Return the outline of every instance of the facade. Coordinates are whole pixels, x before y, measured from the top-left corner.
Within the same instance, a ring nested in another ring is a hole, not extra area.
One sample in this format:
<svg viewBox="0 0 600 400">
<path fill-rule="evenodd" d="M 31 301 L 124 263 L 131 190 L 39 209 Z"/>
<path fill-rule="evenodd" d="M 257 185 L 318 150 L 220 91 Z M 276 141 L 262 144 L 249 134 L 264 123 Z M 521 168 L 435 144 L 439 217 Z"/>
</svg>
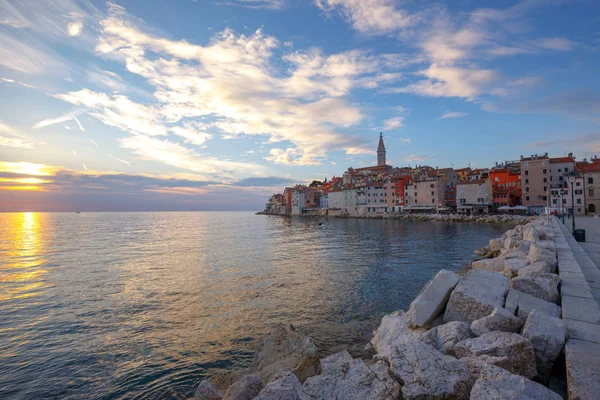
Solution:
<svg viewBox="0 0 600 400">
<path fill-rule="evenodd" d="M 596 156 L 588 162 L 586 160 L 576 165 L 577 169 L 582 176 L 584 185 L 585 208 L 587 214 L 592 215 L 600 212 L 600 159 Z"/>
<path fill-rule="evenodd" d="M 471 168 L 469 167 L 465 167 L 467 168 L 463 168 L 455 170 L 455 171 L 457 174 L 459 181 L 463 181 L 467 180 L 469 175 L 471 171 Z"/>
<path fill-rule="evenodd" d="M 306 197 L 304 192 L 298 191 L 293 191 L 292 194 L 292 207 L 291 215 L 295 215 L 297 216 L 303 214 L 305 210 L 306 204 Z"/>
<path fill-rule="evenodd" d="M 339 189 L 335 189 L 333 190 L 329 190 L 328 197 L 328 208 L 331 209 L 336 209 L 341 210 L 343 206 L 344 202 L 344 194 L 343 190 Z"/>
<path fill-rule="evenodd" d="M 394 185 L 392 179 L 386 179 L 384 180 L 376 181 L 365 186 L 367 212 L 375 212 L 380 213 L 391 212 L 395 201 L 394 194 Z"/>
<path fill-rule="evenodd" d="M 489 177 L 492 187 L 492 202 L 495 207 L 499 207 L 506 206 L 513 207 L 521 204 L 522 191 L 521 190 L 521 178 L 519 173 L 515 173 L 512 169 L 505 167 L 499 167 L 490 170 Z"/>
<path fill-rule="evenodd" d="M 414 189 L 412 205 L 409 207 L 411 211 L 426 210 L 436 210 L 441 207 L 445 207 L 445 187 L 444 182 L 441 178 L 437 177 L 414 182 L 413 187 Z"/>
<path fill-rule="evenodd" d="M 463 182 L 459 182 L 457 186 L 457 209 L 459 212 L 470 213 L 486 213 L 490 211 L 492 205 L 491 201 L 492 197 L 492 185 L 490 179 L 481 179 L 479 180 L 468 180 Z"/>
<path fill-rule="evenodd" d="M 571 185 L 571 180 L 567 180 L 558 184 L 553 185 L 550 190 L 551 206 L 550 212 L 556 211 L 559 213 L 569 214 L 573 212 L 577 215 L 584 215 L 586 211 L 584 189 L 584 179 L 582 176 L 578 176 L 573 179 L 573 185 Z M 573 188 L 573 197 L 571 191 Z M 574 201 L 574 209 L 572 208 Z"/>
<path fill-rule="evenodd" d="M 521 177 L 522 199 L 522 205 L 527 207 L 528 213 L 534 213 L 539 214 L 543 213 L 548 205 L 548 191 L 550 187 L 550 162 L 547 152 L 543 155 L 533 155 L 530 157 L 521 157 Z"/>
<path fill-rule="evenodd" d="M 319 207 L 322 209 L 327 209 L 328 207 L 328 194 L 322 194 L 320 197 L 320 202 Z"/>
</svg>

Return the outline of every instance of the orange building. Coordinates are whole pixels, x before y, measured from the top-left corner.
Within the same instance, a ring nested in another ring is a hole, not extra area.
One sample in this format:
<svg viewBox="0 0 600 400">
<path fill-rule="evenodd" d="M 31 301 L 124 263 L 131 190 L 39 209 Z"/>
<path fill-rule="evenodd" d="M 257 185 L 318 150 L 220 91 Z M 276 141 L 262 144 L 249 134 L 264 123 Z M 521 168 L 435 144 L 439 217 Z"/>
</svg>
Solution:
<svg viewBox="0 0 600 400">
<path fill-rule="evenodd" d="M 492 190 L 493 204 L 498 207 L 503 206 L 509 206 L 513 207 L 521 203 L 521 183 L 520 174 L 513 172 L 508 168 L 496 168 L 489 171 L 489 178 L 492 184 Z"/>
</svg>

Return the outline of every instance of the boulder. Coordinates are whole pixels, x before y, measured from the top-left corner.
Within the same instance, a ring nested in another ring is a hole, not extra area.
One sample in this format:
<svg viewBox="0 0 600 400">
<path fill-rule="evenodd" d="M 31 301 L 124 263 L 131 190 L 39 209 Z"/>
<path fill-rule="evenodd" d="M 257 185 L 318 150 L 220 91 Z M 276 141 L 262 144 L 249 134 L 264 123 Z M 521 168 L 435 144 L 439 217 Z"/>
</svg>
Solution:
<svg viewBox="0 0 600 400">
<path fill-rule="evenodd" d="M 377 400 L 398 399 L 400 395 L 400 384 L 390 375 L 385 361 L 379 361 L 369 368 L 362 359 L 353 359 L 346 350 L 321 360 L 321 374 L 307 379 L 303 386 L 304 393 L 316 400 L 340 399 L 355 400 L 373 399 Z"/>
<path fill-rule="evenodd" d="M 558 303 L 560 296 L 558 289 L 558 285 L 560 281 L 559 277 L 555 277 L 551 274 L 538 274 L 534 276 L 523 276 L 521 275 L 511 280 L 510 287 L 524 293 L 530 294 L 541 299 L 554 303 Z"/>
<path fill-rule="evenodd" d="M 539 234 L 536 228 L 531 225 L 528 225 L 523 231 L 523 240 L 526 240 L 530 242 L 536 242 L 540 241 Z"/>
<path fill-rule="evenodd" d="M 452 291 L 461 278 L 456 273 L 446 270 L 441 270 L 432 278 L 411 304 L 406 316 L 410 327 L 420 327 L 424 328 L 428 327 L 431 323 L 444 309 Z"/>
<path fill-rule="evenodd" d="M 553 272 L 556 270 L 558 263 L 555 255 L 539 254 L 538 254 L 531 256 L 531 255 L 527 257 L 531 264 L 533 264 L 539 262 L 543 262 L 547 264 L 550 271 Z"/>
<path fill-rule="evenodd" d="M 457 321 L 453 321 L 433 328 L 423 334 L 420 340 L 430 345 L 443 354 L 449 354 L 455 344 L 465 339 L 474 337 L 474 336 L 469 327 L 469 323 Z"/>
<path fill-rule="evenodd" d="M 292 370 L 302 381 L 316 373 L 318 360 L 317 353 L 317 349 L 311 338 L 296 332 L 292 326 L 287 326 L 280 324 L 263 338 L 260 343 L 254 360 L 246 372 L 246 374 L 252 374 L 259 375 L 263 382 L 270 382 L 273 375 L 283 370 Z"/>
<path fill-rule="evenodd" d="M 491 239 L 489 242 L 489 248 L 493 251 L 500 251 L 504 246 L 504 242 L 502 239 L 498 238 L 494 239 Z"/>
<path fill-rule="evenodd" d="M 561 396 L 542 385 L 521 376 L 512 374 L 506 370 L 496 366 L 488 364 L 483 367 L 481 371 L 480 376 L 475 383 L 470 395 L 470 400 L 562 400 Z"/>
<path fill-rule="evenodd" d="M 256 375 L 246 375 L 240 380 L 231 385 L 227 390 L 222 400 L 251 400 L 255 398 L 260 392 L 262 388 L 262 382 L 260 377 Z"/>
<path fill-rule="evenodd" d="M 468 274 L 462 278 L 453 291 L 448 302 L 444 316 L 444 322 L 457 321 L 464 321 L 469 323 L 488 315 L 497 307 L 502 307 L 504 303 L 504 298 L 509 287 L 509 279 L 501 274 L 482 270 L 473 270 Z"/>
<path fill-rule="evenodd" d="M 490 356 L 508 359 L 501 362 L 509 368 L 509 371 L 530 378 L 537 376 L 535 354 L 531 342 L 524 337 L 516 333 L 506 332 L 488 332 L 479 337 L 464 340 L 456 344 L 453 348 L 453 352 L 456 357 L 460 359 L 467 357 Z"/>
<path fill-rule="evenodd" d="M 471 268 L 480 270 L 484 270 L 494 272 L 503 272 L 504 268 L 505 259 L 505 255 L 501 255 L 496 257 L 471 262 Z"/>
<path fill-rule="evenodd" d="M 207 380 L 203 380 L 199 385 L 194 394 L 194 400 L 221 400 L 224 395 L 213 383 Z"/>
<path fill-rule="evenodd" d="M 550 316 L 544 313 L 535 310 L 529 314 L 523 329 L 523 336 L 529 339 L 532 344 L 534 349 L 539 377 L 545 382 L 548 378 L 551 370 L 565 343 L 566 333 L 566 324 L 562 319 Z"/>
<path fill-rule="evenodd" d="M 483 354 L 478 356 L 469 357 L 465 357 L 460 359 L 466 363 L 469 370 L 474 378 L 476 379 L 480 378 L 481 370 L 488 364 L 494 365 L 506 369 L 510 369 L 511 365 L 511 360 L 507 357 L 495 356 L 491 356 Z"/>
<path fill-rule="evenodd" d="M 554 273 L 556 269 L 552 267 L 552 265 L 548 263 L 543 261 L 539 261 L 531 264 L 529 264 L 522 268 L 518 270 L 518 275 L 529 276 L 527 275 L 538 273 Z"/>
<path fill-rule="evenodd" d="M 278 371 L 277 373 L 273 374 L 271 383 L 266 386 L 254 400 L 313 400 L 302 391 L 302 384 L 294 373 L 290 371 Z"/>
<path fill-rule="evenodd" d="M 467 367 L 465 362 L 458 360 L 453 357 L 442 354 L 426 343 L 418 342 L 411 342 L 398 345 L 388 357 L 388 361 L 391 374 L 402 384 L 402 400 L 421 399 L 468 399 L 473 382 L 473 379 Z"/>
<path fill-rule="evenodd" d="M 374 337 L 370 340 L 374 350 L 377 354 L 376 357 L 383 358 L 390 354 L 393 348 L 399 344 L 414 340 L 419 340 L 420 337 L 426 330 L 422 328 L 409 328 L 408 319 L 406 315 L 403 311 L 396 311 L 394 313 L 384 316 L 380 325 L 374 332 Z"/>
<path fill-rule="evenodd" d="M 523 321 L 508 310 L 501 307 L 496 307 L 490 315 L 472 322 L 470 329 L 475 335 L 480 336 L 486 333 L 494 331 L 511 332 L 518 333 L 523 325 Z"/>
<path fill-rule="evenodd" d="M 526 259 L 516 258 L 513 258 L 505 260 L 504 267 L 503 271 L 504 275 L 510 278 L 517 276 L 520 270 L 526 266 L 529 265 L 529 261 Z"/>
<path fill-rule="evenodd" d="M 561 307 L 526 293 L 524 293 L 514 289 L 510 289 L 506 301 L 505 308 L 511 312 L 515 313 L 520 318 L 525 321 L 531 312 L 536 309 L 549 315 L 560 318 L 561 314 Z"/>
</svg>

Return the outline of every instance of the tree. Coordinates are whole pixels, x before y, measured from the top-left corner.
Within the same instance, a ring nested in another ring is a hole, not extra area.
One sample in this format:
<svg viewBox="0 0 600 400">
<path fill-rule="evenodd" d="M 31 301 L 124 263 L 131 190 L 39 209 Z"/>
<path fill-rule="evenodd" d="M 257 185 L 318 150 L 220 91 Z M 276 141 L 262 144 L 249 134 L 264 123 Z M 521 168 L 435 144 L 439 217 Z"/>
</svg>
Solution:
<svg viewBox="0 0 600 400">
<path fill-rule="evenodd" d="M 310 183 L 309 187 L 317 187 L 323 184 L 321 183 L 323 182 L 316 180 L 314 180 Z"/>
</svg>

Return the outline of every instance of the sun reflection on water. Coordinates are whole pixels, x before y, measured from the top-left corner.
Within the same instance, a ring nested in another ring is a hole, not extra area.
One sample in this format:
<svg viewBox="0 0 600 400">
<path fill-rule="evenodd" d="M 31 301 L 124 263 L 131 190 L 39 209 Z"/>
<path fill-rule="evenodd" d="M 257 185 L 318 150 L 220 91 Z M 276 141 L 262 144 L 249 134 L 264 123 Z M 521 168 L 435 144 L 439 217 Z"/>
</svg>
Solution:
<svg viewBox="0 0 600 400">
<path fill-rule="evenodd" d="M 0 227 L 0 236 L 2 240 L 0 244 L 0 284 L 2 288 L 0 292 L 0 301 L 6 301 L 16 299 L 21 299 L 36 296 L 45 285 L 43 278 L 47 271 L 43 267 L 45 263 L 44 255 L 45 240 L 41 223 L 41 217 L 39 213 L 26 212 L 12 214 L 7 225 Z"/>
</svg>

